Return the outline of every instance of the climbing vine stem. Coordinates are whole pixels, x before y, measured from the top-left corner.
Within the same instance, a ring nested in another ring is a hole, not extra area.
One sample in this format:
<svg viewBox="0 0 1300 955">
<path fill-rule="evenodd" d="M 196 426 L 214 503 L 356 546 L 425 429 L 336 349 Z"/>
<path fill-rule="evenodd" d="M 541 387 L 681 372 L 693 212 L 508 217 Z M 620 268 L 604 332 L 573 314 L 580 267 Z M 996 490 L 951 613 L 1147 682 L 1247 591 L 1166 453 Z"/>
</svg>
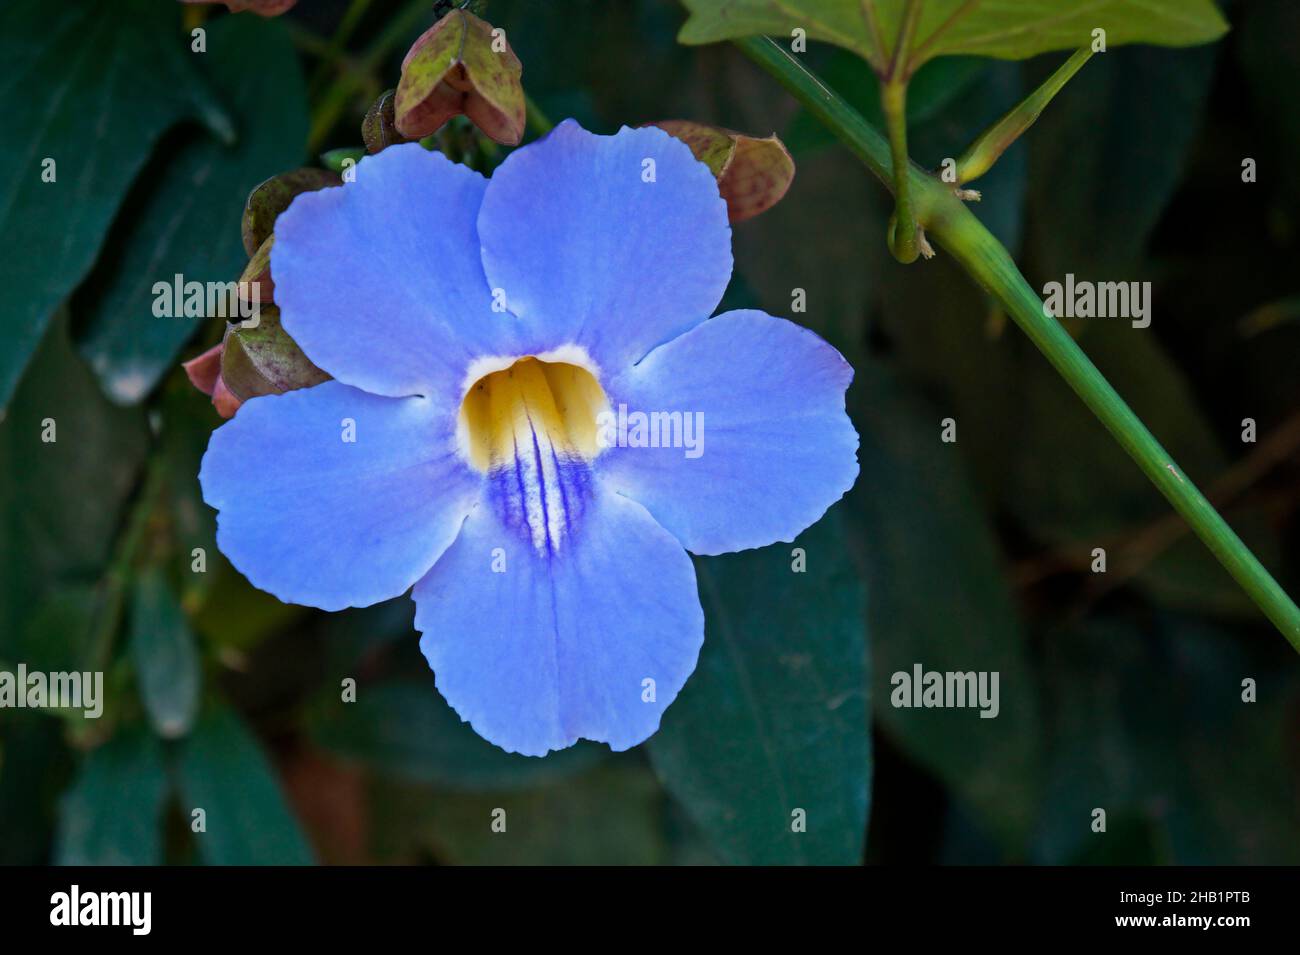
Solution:
<svg viewBox="0 0 1300 955">
<path fill-rule="evenodd" d="M 976 282 L 999 301 L 1024 332 L 1180 514 L 1220 562 L 1299 653 L 1300 651 L 1300 609 L 1179 467 L 1056 319 L 1045 312 L 1042 302 L 1006 250 L 955 194 L 954 188 L 905 159 L 906 168 L 897 168 L 889 142 L 865 119 L 778 44 L 761 36 L 736 41 L 741 50 L 780 82 L 814 117 L 824 124 L 888 187 L 905 178 L 919 226 L 962 265 Z"/>
</svg>

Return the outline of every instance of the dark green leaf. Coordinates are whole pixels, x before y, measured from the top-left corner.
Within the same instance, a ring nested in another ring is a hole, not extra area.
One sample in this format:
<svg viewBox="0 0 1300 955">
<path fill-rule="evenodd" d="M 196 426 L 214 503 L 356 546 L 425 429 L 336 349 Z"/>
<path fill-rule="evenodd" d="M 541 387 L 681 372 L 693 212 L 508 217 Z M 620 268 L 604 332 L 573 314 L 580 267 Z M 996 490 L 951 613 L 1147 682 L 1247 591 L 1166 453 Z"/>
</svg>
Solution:
<svg viewBox="0 0 1300 955">
<path fill-rule="evenodd" d="M 207 551 L 208 566 L 205 599 L 191 618 L 194 629 L 205 639 L 218 646 L 240 651 L 249 650 L 272 634 L 287 628 L 291 623 L 309 612 L 302 606 L 284 603 L 273 596 L 256 588 L 217 551 Z"/>
<path fill-rule="evenodd" d="M 1088 280 L 1131 281 L 1149 237 L 1183 175 L 1186 154 L 1196 132 L 1209 87 L 1217 51 L 1213 48 L 1175 51 L 1136 47 L 1094 57 L 1059 94 L 1029 134 L 1030 227 L 1027 246 L 1047 280 L 1064 281 L 1067 272 Z"/>
<path fill-rule="evenodd" d="M 185 116 L 204 115 L 210 124 L 222 122 L 190 62 L 187 37 L 178 30 L 178 7 L 149 0 L 124 0 L 110 5 L 94 0 L 68 0 L 53 5 L 42 0 L 11 0 L 0 7 L 0 61 L 5 62 L 5 79 L 0 85 L 0 109 L 7 125 L 6 148 L 0 152 L 0 232 L 13 244 L 0 259 L 0 330 L 6 345 L 0 360 L 0 410 L 6 406 L 55 309 L 90 270 L 124 196 L 163 132 Z M 54 182 L 42 181 L 48 160 L 54 160 Z"/>
<path fill-rule="evenodd" d="M 71 773 L 71 758 L 62 740 L 63 727 L 58 721 L 47 719 L 29 711 L 25 715 L 7 710 L 0 719 L 0 813 L 0 865 L 47 865 L 56 824 L 56 799 Z"/>
<path fill-rule="evenodd" d="M 1025 638 L 999 565 L 1001 557 L 987 521 L 965 476 L 957 445 L 941 443 L 941 414 L 895 391 L 883 368 L 868 365 L 857 370 L 862 389 L 856 402 L 862 472 L 847 511 L 868 564 L 869 619 L 875 675 L 873 689 L 877 718 L 902 749 L 966 800 L 1004 847 L 1023 848 L 1037 807 L 1040 764 L 1039 690 L 1026 658 Z M 973 708 L 902 708 L 891 705 L 892 676 L 899 672 L 910 674 L 918 663 L 927 671 L 986 671 L 999 673 L 999 714 L 986 720 Z"/>
<path fill-rule="evenodd" d="M 143 414 L 109 406 L 67 340 L 65 321 L 52 326 L 0 428 L 0 565 L 6 569 L 0 581 L 0 657 L 14 658 L 12 642 L 17 639 L 27 615 L 60 582 L 90 582 L 98 579 L 108 560 L 127 498 L 133 488 L 148 438 Z"/>
<path fill-rule="evenodd" d="M 696 671 L 647 746 L 660 778 L 723 857 L 741 864 L 857 864 L 863 853 L 871 775 L 864 591 L 848 552 L 837 514 L 830 514 L 794 542 L 696 562 L 706 621 L 706 639 Z"/>
<path fill-rule="evenodd" d="M 133 589 L 130 625 L 130 650 L 144 704 L 154 730 L 165 739 L 184 735 L 192 726 L 198 710 L 201 681 L 201 670 L 197 647 L 183 612 L 159 570 L 149 570 L 139 576 Z"/>
<path fill-rule="evenodd" d="M 157 865 L 162 863 L 161 816 L 169 785 L 159 741 L 142 726 L 124 730 L 88 754 L 73 785 L 60 802 L 56 862 L 63 865 Z"/>
<path fill-rule="evenodd" d="M 507 753 L 478 736 L 441 698 L 430 679 L 422 682 L 395 682 L 374 686 L 360 685 L 354 703 L 341 702 L 342 688 L 330 690 L 316 712 L 311 731 L 317 743 L 333 754 L 391 776 L 452 789 L 477 790 L 514 790 L 561 778 L 590 767 L 609 754 L 603 746 L 588 742 L 539 758 Z"/>
<path fill-rule="evenodd" d="M 1058 863 L 1100 857 L 1129 864 L 1151 861 L 1141 844 L 1102 852 L 1102 846 L 1114 838 L 1117 818 L 1121 827 L 1144 823 L 1157 831 L 1158 861 L 1185 864 L 1295 864 L 1300 858 L 1300 829 L 1293 806 L 1297 775 L 1288 754 L 1297 697 L 1294 658 L 1287 658 L 1289 676 L 1258 652 L 1245 653 L 1228 633 L 1177 616 L 1140 627 L 1121 619 L 1104 619 L 1049 635 L 1046 658 L 1051 734 L 1050 782 L 1036 850 L 1041 861 Z M 1092 813 L 1099 807 L 1107 812 L 1107 833 L 1092 832 Z M 1242 679 L 1256 680 L 1257 702 L 1243 702 Z"/>
<path fill-rule="evenodd" d="M 196 810 L 201 809 L 206 831 L 192 833 L 201 858 L 210 865 L 299 865 L 312 863 L 312 854 L 300 827 L 288 808 L 273 769 L 259 745 L 234 712 L 223 706 L 213 706 L 201 715 L 190 736 L 181 744 L 177 769 L 182 814 L 193 832 Z"/>
<path fill-rule="evenodd" d="M 665 802 L 662 790 L 644 766 L 625 756 L 612 759 L 609 765 L 566 780 L 535 788 L 487 794 L 447 793 L 423 788 L 380 786 L 376 839 L 382 857 L 401 857 L 413 842 L 431 851 L 438 862 L 471 865 L 653 865 L 666 863 L 669 850 L 664 833 Z M 504 823 L 504 831 L 494 831 L 493 822 Z"/>
<path fill-rule="evenodd" d="M 101 588 L 95 585 L 69 584 L 59 586 L 49 592 L 26 618 L 21 629 L 19 644 L 13 650 L 13 662 L 24 662 L 29 670 L 48 672 L 71 672 L 92 669 L 92 643 L 105 598 Z"/>
<path fill-rule="evenodd" d="M 1265 181 L 1275 178 L 1286 186 L 1293 201 L 1300 196 L 1300 104 L 1294 94 L 1296 83 L 1296 65 L 1300 60 L 1300 5 L 1291 0 L 1253 0 L 1242 9 L 1246 20 L 1238 36 L 1240 56 L 1256 105 L 1259 120 L 1267 135 L 1280 146 L 1285 163 L 1281 167 L 1260 172 Z M 1253 149 L 1244 151 L 1255 159 Z"/>
<path fill-rule="evenodd" d="M 284 23 L 243 16 L 222 18 L 208 26 L 208 52 L 199 57 L 212 82 L 239 121 L 239 140 L 230 146 L 200 132 L 182 142 L 140 189 L 140 208 L 132 208 L 135 224 L 114 233 L 116 244 L 97 269 L 80 346 L 112 398 L 125 404 L 141 400 L 175 361 L 178 351 L 201 320 L 179 314 L 160 318 L 154 311 L 156 282 L 172 287 L 176 274 L 188 281 L 231 283 L 240 273 L 245 257 L 241 237 L 243 205 L 256 184 L 302 160 L 307 133 L 306 96 L 300 66 Z"/>
<path fill-rule="evenodd" d="M 751 305 L 775 315 L 788 317 L 818 332 L 842 351 L 851 353 L 861 339 L 875 279 L 890 254 L 882 240 L 885 226 L 871 214 L 883 204 L 884 193 L 862 173 L 861 167 L 844 151 L 828 151 L 799 159 L 797 174 L 783 202 L 735 231 L 736 270 L 755 294 Z M 824 228 L 826 221 L 835 221 L 835 229 Z"/>
</svg>

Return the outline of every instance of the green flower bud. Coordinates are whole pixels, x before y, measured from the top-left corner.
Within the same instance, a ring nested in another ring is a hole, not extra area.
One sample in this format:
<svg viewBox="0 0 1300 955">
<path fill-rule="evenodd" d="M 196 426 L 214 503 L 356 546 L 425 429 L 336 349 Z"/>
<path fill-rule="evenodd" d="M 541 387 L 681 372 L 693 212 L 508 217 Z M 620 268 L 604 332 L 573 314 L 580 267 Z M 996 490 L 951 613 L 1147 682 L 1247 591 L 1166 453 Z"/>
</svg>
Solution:
<svg viewBox="0 0 1300 955">
<path fill-rule="evenodd" d="M 299 194 L 342 184 L 337 173 L 322 169 L 305 167 L 269 178 L 254 188 L 250 193 L 245 206 L 241 228 L 244 247 L 248 255 L 254 256 L 272 233 L 275 221 Z"/>
<path fill-rule="evenodd" d="M 262 304 L 256 325 L 249 327 L 234 323 L 227 328 L 221 360 L 221 381 L 240 402 L 263 395 L 276 394 L 312 386 L 327 380 L 331 377 L 315 366 L 281 326 L 279 309 L 272 305 Z"/>
<path fill-rule="evenodd" d="M 396 129 L 395 106 L 396 91 L 390 89 L 381 94 L 368 109 L 362 124 L 362 136 L 368 152 L 374 154 L 381 152 L 386 147 L 406 141 L 405 137 Z"/>
</svg>

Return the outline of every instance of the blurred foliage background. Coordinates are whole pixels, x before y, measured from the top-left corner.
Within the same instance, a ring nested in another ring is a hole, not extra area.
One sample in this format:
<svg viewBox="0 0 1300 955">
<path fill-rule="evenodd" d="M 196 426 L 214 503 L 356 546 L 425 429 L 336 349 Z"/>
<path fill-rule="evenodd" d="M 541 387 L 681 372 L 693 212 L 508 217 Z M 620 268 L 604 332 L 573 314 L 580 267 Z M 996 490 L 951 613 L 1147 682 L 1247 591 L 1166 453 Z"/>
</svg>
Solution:
<svg viewBox="0 0 1300 955">
<path fill-rule="evenodd" d="M 0 152 L 0 334 L 0 669 L 106 671 L 107 711 L 99 721 L 48 711 L 0 709 L 0 862 L 162 863 L 1209 863 L 1300 862 L 1300 663 L 1036 351 L 949 260 L 897 266 L 884 245 L 889 195 L 768 77 L 728 45 L 688 49 L 674 40 L 685 13 L 668 0 L 493 0 L 485 9 L 524 63 L 524 87 L 546 114 L 605 132 L 658 119 L 687 118 L 785 139 L 799 170 L 783 203 L 735 229 L 736 270 L 724 307 L 758 307 L 814 327 L 857 366 L 849 403 L 862 439 L 858 488 L 803 538 L 809 572 L 790 574 L 788 545 L 698 562 L 708 635 L 698 670 L 649 743 L 621 755 L 588 743 L 540 760 L 507 755 L 478 738 L 442 701 L 417 646 L 409 599 L 331 615 L 283 604 L 253 588 L 220 557 L 195 475 L 217 415 L 177 366 L 220 338 L 221 321 L 152 316 L 152 283 L 172 277 L 228 282 L 241 272 L 240 209 L 252 186 L 334 147 L 358 146 L 364 109 L 397 79 L 402 52 L 433 20 L 430 2 L 306 0 L 277 20 L 158 0 L 6 2 L 0 8 L 6 148 Z M 1293 595 L 1300 591 L 1300 102 L 1300 7 L 1289 0 L 1244 0 L 1224 6 L 1234 29 L 1221 43 L 1195 49 L 1118 48 L 1094 59 L 983 182 L 978 214 L 1016 254 L 1033 285 L 1074 274 L 1155 284 L 1152 327 L 1083 319 L 1073 329 L 1089 354 Z M 936 168 L 1065 58 L 1049 54 L 1020 64 L 950 57 L 926 65 L 910 100 L 913 157 Z M 912 667 L 1000 672 L 1001 714 L 891 707 L 889 676 Z M 877 120 L 874 78 L 851 54 L 814 44 L 805 59 L 836 89 Z M 189 28 L 204 24 L 208 52 L 190 53 Z M 41 158 L 58 157 L 58 183 L 40 182 Z M 1090 832 L 1092 808 L 1107 809 L 1107 834 Z M 341 680 L 358 680 L 357 702 L 340 702 Z M 806 290 L 808 312 L 790 315 L 793 289 Z M 957 443 L 939 441 L 944 417 L 957 420 Z M 807 833 L 790 832 L 792 808 L 807 811 Z M 191 808 L 205 808 L 207 832 L 191 833 Z M 489 830 L 495 807 L 508 810 L 506 834 Z M 1258 161 L 1258 183 L 1242 183 L 1243 158 Z M 1107 573 L 1090 571 L 1096 546 L 1107 548 Z M 1258 702 L 1241 702 L 1244 678 L 1258 682 Z M 44 419 L 57 421 L 57 443 L 40 441 Z M 1242 441 L 1243 418 L 1257 421 L 1258 441 Z M 193 572 L 193 548 L 205 548 L 206 572 Z"/>
</svg>

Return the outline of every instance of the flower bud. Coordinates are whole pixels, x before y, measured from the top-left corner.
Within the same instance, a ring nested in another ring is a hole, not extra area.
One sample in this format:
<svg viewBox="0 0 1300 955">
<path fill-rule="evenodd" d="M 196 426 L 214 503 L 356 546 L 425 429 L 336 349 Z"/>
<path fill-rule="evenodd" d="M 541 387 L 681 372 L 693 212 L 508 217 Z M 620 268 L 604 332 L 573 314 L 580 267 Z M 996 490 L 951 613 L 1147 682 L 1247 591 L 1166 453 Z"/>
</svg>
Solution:
<svg viewBox="0 0 1300 955">
<path fill-rule="evenodd" d="M 234 13 L 250 10 L 264 17 L 270 17 L 277 16 L 287 11 L 295 5 L 298 0 L 222 0 L 230 11 Z M 181 0 L 186 3 L 203 3 L 216 2 L 216 0 Z"/>
<path fill-rule="evenodd" d="M 420 139 L 438 130 L 450 118 L 463 113 L 491 139 L 511 146 L 521 141 L 525 124 L 525 101 L 520 80 L 522 65 L 498 30 L 474 15 L 457 8 L 446 15 L 416 41 L 404 59 L 394 104 L 396 127 L 407 139 Z"/>
<path fill-rule="evenodd" d="M 304 167 L 269 178 L 254 188 L 249 194 L 244 210 L 241 229 L 246 254 L 254 256 L 272 233 L 275 221 L 299 194 L 339 185 L 343 182 L 338 175 L 328 170 L 309 167 Z"/>
<path fill-rule="evenodd" d="M 183 363 L 187 376 L 196 389 L 211 397 L 213 405 L 222 418 L 231 418 L 242 403 L 226 386 L 221 376 L 221 366 L 224 343 L 219 343 L 191 360 Z"/>
<path fill-rule="evenodd" d="M 276 394 L 312 386 L 328 380 L 330 376 L 315 366 L 282 327 L 278 307 L 264 304 L 261 308 L 257 324 L 250 328 L 236 323 L 229 326 L 225 338 L 221 361 L 220 379 L 236 399 L 242 402 L 261 395 Z"/>
<path fill-rule="evenodd" d="M 274 242 L 274 236 L 270 235 L 251 257 L 237 283 L 238 294 L 241 299 L 249 302 L 253 301 L 252 290 L 253 285 L 258 286 L 256 301 L 262 305 L 270 305 L 274 300 L 274 283 L 271 276 L 270 255 Z"/>
<path fill-rule="evenodd" d="M 396 91 L 390 89 L 378 97 L 367 111 L 361 127 L 363 140 L 369 153 L 376 154 L 382 151 L 386 147 L 406 141 L 404 136 L 396 129 L 395 106 Z"/>
<path fill-rule="evenodd" d="M 730 222 L 735 222 L 754 217 L 775 205 L 786 193 L 793 179 L 795 169 L 792 157 L 776 136 L 760 139 L 726 129 L 684 120 L 669 120 L 651 123 L 688 145 L 697 159 L 707 165 L 717 178 L 720 193 L 727 203 Z"/>
</svg>

